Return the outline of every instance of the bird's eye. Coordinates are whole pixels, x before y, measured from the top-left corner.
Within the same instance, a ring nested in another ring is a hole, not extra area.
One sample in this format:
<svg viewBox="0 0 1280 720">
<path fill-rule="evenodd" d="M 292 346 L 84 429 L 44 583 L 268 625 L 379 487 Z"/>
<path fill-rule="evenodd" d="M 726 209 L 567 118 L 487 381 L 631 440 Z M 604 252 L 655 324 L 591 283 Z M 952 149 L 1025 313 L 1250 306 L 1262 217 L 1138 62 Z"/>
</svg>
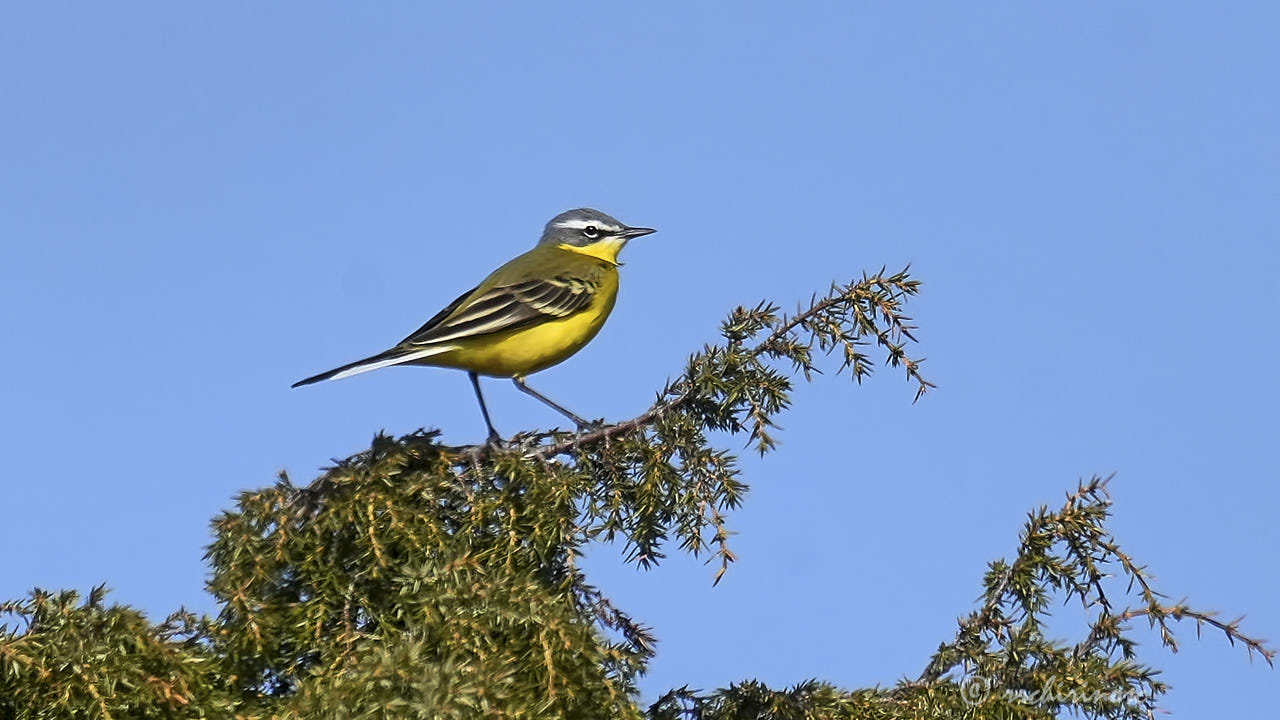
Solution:
<svg viewBox="0 0 1280 720">
<path fill-rule="evenodd" d="M 599 229 L 593 225 L 587 225 L 582 231 L 584 236 L 590 239 L 594 239 L 599 237 L 600 233 Z"/>
</svg>

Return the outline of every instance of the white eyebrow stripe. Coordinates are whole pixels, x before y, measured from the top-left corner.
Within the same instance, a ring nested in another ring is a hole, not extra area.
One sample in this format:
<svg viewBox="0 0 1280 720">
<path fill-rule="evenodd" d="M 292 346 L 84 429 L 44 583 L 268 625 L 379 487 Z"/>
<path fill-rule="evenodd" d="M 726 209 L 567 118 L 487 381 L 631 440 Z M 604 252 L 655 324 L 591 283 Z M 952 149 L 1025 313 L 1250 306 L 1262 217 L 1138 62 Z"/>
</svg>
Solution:
<svg viewBox="0 0 1280 720">
<path fill-rule="evenodd" d="M 610 232 L 616 232 L 621 230 L 622 228 L 614 226 L 602 221 L 586 219 L 580 219 L 574 218 L 555 223 L 554 227 L 569 229 L 582 229 L 593 225 L 602 230 Z"/>
</svg>

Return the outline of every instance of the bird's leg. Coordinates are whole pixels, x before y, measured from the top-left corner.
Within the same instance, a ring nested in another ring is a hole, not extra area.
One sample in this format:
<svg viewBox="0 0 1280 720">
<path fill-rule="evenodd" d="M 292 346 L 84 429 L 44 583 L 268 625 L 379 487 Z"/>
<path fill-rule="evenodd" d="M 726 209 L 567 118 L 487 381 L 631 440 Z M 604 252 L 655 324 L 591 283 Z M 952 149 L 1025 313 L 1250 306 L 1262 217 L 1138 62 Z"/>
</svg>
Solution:
<svg viewBox="0 0 1280 720">
<path fill-rule="evenodd" d="M 595 427 L 595 424 L 588 422 L 564 407 L 544 396 L 533 389 L 526 384 L 523 377 L 516 376 L 511 379 L 516 386 L 523 392 L 536 398 L 574 422 L 579 430 L 586 430 Z"/>
<path fill-rule="evenodd" d="M 490 418 L 481 390 L 477 373 L 473 372 L 469 372 L 468 374 L 474 389 L 485 422 L 488 430 L 487 444 L 497 446 L 501 446 L 501 437 L 491 422 Z"/>
</svg>

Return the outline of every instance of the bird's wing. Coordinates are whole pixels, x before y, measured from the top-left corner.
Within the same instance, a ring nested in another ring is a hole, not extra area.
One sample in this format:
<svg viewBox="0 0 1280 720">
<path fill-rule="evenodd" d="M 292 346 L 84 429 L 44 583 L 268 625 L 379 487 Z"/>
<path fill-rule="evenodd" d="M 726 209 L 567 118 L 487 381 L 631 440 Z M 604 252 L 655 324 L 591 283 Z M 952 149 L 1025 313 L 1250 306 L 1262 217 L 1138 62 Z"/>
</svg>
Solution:
<svg viewBox="0 0 1280 720">
<path fill-rule="evenodd" d="M 494 286 L 483 290 L 477 288 L 465 293 L 403 341 L 399 347 L 444 343 L 464 338 L 508 331 L 581 312 L 589 307 L 597 290 L 597 284 L 589 279 L 567 275 L 529 278 L 514 283 Z"/>
</svg>

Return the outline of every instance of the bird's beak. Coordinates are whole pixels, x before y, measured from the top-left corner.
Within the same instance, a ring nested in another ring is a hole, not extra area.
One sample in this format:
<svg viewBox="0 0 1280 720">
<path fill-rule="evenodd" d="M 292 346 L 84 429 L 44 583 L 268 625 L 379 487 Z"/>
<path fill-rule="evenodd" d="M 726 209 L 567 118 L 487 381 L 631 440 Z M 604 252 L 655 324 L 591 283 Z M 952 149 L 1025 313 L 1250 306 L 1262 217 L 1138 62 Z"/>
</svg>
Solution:
<svg viewBox="0 0 1280 720">
<path fill-rule="evenodd" d="M 623 231 L 622 230 L 621 236 L 629 240 L 656 232 L 655 229 L 639 227 L 629 227 Z"/>
</svg>

